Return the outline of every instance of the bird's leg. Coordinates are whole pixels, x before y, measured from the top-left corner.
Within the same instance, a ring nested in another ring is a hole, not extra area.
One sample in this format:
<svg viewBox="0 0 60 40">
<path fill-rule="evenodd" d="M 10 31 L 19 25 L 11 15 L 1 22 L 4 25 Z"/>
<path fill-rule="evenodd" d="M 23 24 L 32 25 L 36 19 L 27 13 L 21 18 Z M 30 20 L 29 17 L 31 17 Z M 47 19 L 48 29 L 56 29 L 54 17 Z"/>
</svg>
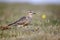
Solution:
<svg viewBox="0 0 60 40">
<path fill-rule="evenodd" d="M 23 27 L 26 28 L 28 28 L 28 26 Z"/>
<path fill-rule="evenodd" d="M 17 27 L 23 27 L 23 25 L 17 25 Z"/>
<path fill-rule="evenodd" d="M 28 25 L 23 25 L 24 28 L 28 28 Z"/>
</svg>

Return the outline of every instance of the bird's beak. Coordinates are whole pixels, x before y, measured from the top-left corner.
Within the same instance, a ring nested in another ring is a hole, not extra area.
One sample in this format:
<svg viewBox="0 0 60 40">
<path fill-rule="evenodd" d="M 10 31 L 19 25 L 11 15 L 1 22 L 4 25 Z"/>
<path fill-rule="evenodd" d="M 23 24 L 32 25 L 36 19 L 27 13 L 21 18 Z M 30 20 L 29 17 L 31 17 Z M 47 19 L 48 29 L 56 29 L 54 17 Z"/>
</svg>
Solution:
<svg viewBox="0 0 60 40">
<path fill-rule="evenodd" d="M 32 13 L 35 14 L 37 13 Z"/>
</svg>

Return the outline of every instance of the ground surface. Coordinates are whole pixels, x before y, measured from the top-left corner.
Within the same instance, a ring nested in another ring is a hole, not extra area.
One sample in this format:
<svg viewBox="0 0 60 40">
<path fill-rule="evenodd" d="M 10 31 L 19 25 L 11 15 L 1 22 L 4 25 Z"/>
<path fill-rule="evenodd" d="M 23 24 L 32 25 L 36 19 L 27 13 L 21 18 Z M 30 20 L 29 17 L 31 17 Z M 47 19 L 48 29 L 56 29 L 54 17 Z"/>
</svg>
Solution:
<svg viewBox="0 0 60 40">
<path fill-rule="evenodd" d="M 45 6 L 36 6 L 25 4 L 20 5 L 22 4 L 1 4 L 0 7 L 0 25 L 3 26 L 7 25 L 11 23 L 12 23 L 20 18 L 25 15 L 27 15 L 27 10 L 31 10 L 30 9 L 37 13 L 37 14 L 34 15 L 32 20 L 31 24 L 26 27 L 21 27 L 13 26 L 12 24 L 11 29 L 5 30 L 1 30 L 0 28 L 0 40 L 60 40 L 60 16 L 59 15 L 60 11 L 58 10 L 60 10 L 60 6 L 59 5 L 57 6 L 52 6 L 52 5 L 47 7 Z M 42 19 L 41 16 L 43 14 L 47 15 L 46 16 L 46 19 Z M 54 15 L 54 13 L 55 13 L 55 14 Z"/>
</svg>

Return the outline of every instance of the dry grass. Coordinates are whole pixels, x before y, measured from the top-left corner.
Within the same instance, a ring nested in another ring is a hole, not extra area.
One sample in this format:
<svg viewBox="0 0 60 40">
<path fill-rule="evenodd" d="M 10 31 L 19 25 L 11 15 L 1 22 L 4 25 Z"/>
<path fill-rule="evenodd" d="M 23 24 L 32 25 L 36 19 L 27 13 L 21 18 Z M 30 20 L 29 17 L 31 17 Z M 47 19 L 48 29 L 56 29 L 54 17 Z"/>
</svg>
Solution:
<svg viewBox="0 0 60 40">
<path fill-rule="evenodd" d="M 1 30 L 0 28 L 0 40 L 60 40 L 60 19 L 58 19 L 56 15 L 54 15 L 52 11 L 48 11 L 48 9 L 46 9 L 46 10 L 37 6 L 39 8 L 35 9 L 37 7 L 33 6 L 30 5 L 29 7 L 29 5 L 25 6 L 27 5 L 23 6 L 21 5 L 17 5 L 13 4 L 15 5 L 9 4 L 11 5 L 6 5 L 4 6 L 0 5 L 0 10 L 1 8 L 0 15 L 1 15 L 0 18 L 0 25 L 3 26 L 4 26 L 13 22 L 17 20 L 21 17 L 27 14 L 24 12 L 28 9 L 32 9 L 34 11 L 38 13 L 40 12 L 42 13 L 34 15 L 33 19 L 31 23 L 33 25 L 30 25 L 24 28 L 24 27 L 17 28 L 19 27 L 16 26 L 11 26 L 11 29 L 5 30 Z M 47 18 L 46 19 L 42 19 L 41 16 L 42 14 L 46 14 L 47 16 Z M 34 9 L 34 7 L 35 7 L 35 8 Z M 42 9 L 43 9 L 43 10 L 42 11 Z M 49 14 L 48 15 L 48 13 L 49 13 Z"/>
</svg>

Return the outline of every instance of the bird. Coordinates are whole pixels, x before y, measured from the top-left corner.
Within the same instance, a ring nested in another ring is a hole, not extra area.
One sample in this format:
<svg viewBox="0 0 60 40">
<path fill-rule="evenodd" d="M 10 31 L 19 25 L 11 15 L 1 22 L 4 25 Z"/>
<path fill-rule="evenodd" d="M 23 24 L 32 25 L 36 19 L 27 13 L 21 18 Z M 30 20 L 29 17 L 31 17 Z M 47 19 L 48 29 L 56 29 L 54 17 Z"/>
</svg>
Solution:
<svg viewBox="0 0 60 40">
<path fill-rule="evenodd" d="M 33 14 L 37 14 L 31 11 L 29 11 L 27 16 L 24 16 L 22 17 L 18 20 L 8 25 L 8 26 L 15 25 L 13 24 L 18 25 L 23 25 L 24 27 L 31 23 L 31 22 L 33 15 Z"/>
<path fill-rule="evenodd" d="M 27 16 L 24 16 L 19 19 L 16 21 L 10 24 L 8 24 L 8 26 L 15 25 L 22 25 L 24 27 L 30 24 L 32 20 L 33 14 L 37 14 L 35 13 L 34 12 L 30 10 L 30 12 L 29 10 Z"/>
</svg>

